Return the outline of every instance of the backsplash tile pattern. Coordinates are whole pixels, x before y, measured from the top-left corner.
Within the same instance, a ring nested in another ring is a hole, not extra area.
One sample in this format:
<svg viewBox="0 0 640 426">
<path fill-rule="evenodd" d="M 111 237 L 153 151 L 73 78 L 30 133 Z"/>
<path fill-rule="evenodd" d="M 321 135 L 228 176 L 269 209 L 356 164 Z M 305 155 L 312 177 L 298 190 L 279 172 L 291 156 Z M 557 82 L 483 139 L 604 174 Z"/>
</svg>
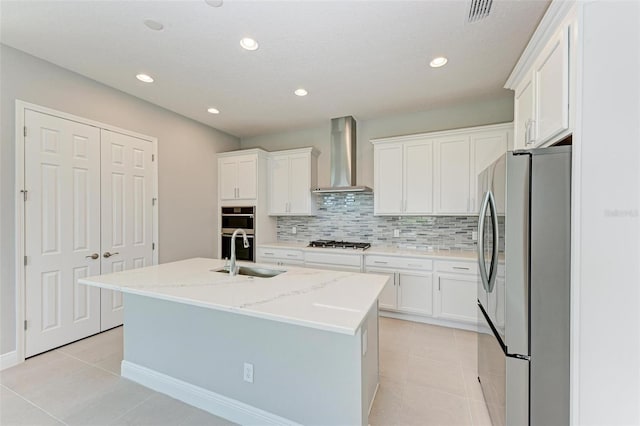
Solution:
<svg viewBox="0 0 640 426">
<path fill-rule="evenodd" d="M 277 241 L 306 242 L 318 239 L 329 239 L 368 242 L 375 246 L 387 245 L 423 249 L 431 247 L 435 249 L 476 250 L 476 243 L 472 239 L 472 231 L 477 230 L 477 217 L 453 216 L 406 216 L 402 217 L 374 216 L 373 193 L 335 193 L 317 195 L 316 200 L 318 207 L 318 214 L 314 217 L 277 217 Z M 400 237 L 393 237 L 393 229 L 400 229 Z M 294 225 L 298 231 L 295 235 L 290 232 Z"/>
</svg>

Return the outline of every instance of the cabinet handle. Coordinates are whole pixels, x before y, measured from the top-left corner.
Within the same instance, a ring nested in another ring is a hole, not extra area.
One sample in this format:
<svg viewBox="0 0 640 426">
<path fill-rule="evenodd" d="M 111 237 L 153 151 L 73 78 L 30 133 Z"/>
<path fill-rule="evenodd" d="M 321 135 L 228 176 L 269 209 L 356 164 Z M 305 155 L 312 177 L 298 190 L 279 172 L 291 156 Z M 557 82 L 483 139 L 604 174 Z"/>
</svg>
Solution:
<svg viewBox="0 0 640 426">
<path fill-rule="evenodd" d="M 399 211 L 402 212 L 403 210 L 403 201 L 401 198 L 400 202 Z"/>
<path fill-rule="evenodd" d="M 421 268 L 422 266 L 423 265 L 413 264 L 409 264 L 406 266 L 410 267 L 414 267 Z"/>
<path fill-rule="evenodd" d="M 286 254 L 287 257 L 297 257 L 297 255 L 293 254 Z"/>
<path fill-rule="evenodd" d="M 388 264 L 388 262 L 386 261 L 374 261 L 375 264 Z"/>
<path fill-rule="evenodd" d="M 400 275 L 401 274 L 397 273 L 397 278 L 398 286 L 402 285 L 401 284 L 401 280 Z"/>
<path fill-rule="evenodd" d="M 464 270 L 469 270 L 469 267 L 458 267 L 454 266 L 453 269 Z"/>
<path fill-rule="evenodd" d="M 441 283 L 439 279 L 438 282 L 438 291 L 441 291 Z"/>
<path fill-rule="evenodd" d="M 270 252 L 264 252 L 264 255 L 274 255 L 274 253 Z"/>
<path fill-rule="evenodd" d="M 405 198 L 404 203 L 403 212 L 406 212 L 407 210 L 407 201 Z"/>
</svg>

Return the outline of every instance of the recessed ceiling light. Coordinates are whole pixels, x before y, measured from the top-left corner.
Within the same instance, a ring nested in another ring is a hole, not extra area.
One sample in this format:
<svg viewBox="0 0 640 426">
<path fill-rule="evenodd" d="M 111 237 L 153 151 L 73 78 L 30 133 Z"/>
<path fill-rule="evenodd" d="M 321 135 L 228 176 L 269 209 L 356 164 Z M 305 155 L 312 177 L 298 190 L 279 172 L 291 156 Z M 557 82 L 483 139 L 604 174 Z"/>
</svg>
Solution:
<svg viewBox="0 0 640 426">
<path fill-rule="evenodd" d="M 205 3 L 210 6 L 213 7 L 217 7 L 215 8 L 222 6 L 223 2 L 223 0 L 205 0 Z"/>
<path fill-rule="evenodd" d="M 301 88 L 294 91 L 295 95 L 299 96 L 300 97 L 306 96 L 308 93 L 305 89 Z"/>
<path fill-rule="evenodd" d="M 449 60 L 445 57 L 436 57 L 430 62 L 430 66 L 434 68 L 436 68 L 444 66 L 448 61 Z"/>
<path fill-rule="evenodd" d="M 220 111 L 218 109 L 211 107 L 212 108 L 208 108 L 207 111 L 212 114 L 219 114 Z"/>
<path fill-rule="evenodd" d="M 143 21 L 145 26 L 146 26 L 150 29 L 155 31 L 159 31 L 163 30 L 164 26 L 163 24 L 157 21 L 151 19 L 147 19 Z"/>
<path fill-rule="evenodd" d="M 147 83 L 151 83 L 155 80 L 152 77 L 146 74 L 139 74 L 135 76 L 137 77 L 136 78 L 141 81 Z"/>
<path fill-rule="evenodd" d="M 244 49 L 252 51 L 258 49 L 258 44 L 256 40 L 246 37 L 248 38 L 245 38 L 241 39 L 240 44 Z"/>
</svg>

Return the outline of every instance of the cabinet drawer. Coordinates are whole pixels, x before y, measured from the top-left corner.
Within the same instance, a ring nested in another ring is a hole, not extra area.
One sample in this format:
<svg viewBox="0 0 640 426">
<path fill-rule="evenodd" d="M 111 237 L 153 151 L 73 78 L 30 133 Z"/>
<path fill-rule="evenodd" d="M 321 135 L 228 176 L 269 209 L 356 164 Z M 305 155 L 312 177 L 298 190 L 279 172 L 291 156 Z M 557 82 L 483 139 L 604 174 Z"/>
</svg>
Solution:
<svg viewBox="0 0 640 426">
<path fill-rule="evenodd" d="M 447 261 L 440 261 L 436 262 L 436 271 L 438 272 L 461 273 L 466 274 L 478 274 L 478 266 L 476 262 Z"/>
<path fill-rule="evenodd" d="M 433 267 L 433 260 L 422 258 L 411 258 L 390 256 L 370 255 L 366 255 L 365 260 L 365 265 L 368 266 L 382 268 L 396 268 L 418 270 L 431 270 Z"/>
<path fill-rule="evenodd" d="M 278 258 L 276 259 L 299 260 L 301 261 L 305 259 L 302 250 L 288 249 L 274 248 L 262 247 L 258 247 L 257 250 L 257 258 L 267 259 Z"/>
<path fill-rule="evenodd" d="M 318 264 L 338 265 L 351 266 L 360 268 L 362 264 L 362 255 L 358 254 L 347 254 L 307 252 L 305 256 L 305 263 Z"/>
</svg>

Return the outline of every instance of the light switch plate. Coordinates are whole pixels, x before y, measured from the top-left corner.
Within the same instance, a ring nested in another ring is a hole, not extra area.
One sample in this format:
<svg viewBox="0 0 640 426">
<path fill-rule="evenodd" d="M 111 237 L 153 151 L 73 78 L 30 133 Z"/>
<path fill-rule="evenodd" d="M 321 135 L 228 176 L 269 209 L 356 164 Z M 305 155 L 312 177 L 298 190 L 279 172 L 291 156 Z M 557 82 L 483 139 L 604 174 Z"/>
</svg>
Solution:
<svg viewBox="0 0 640 426">
<path fill-rule="evenodd" d="M 478 235 L 477 231 L 472 231 L 472 239 L 473 241 L 477 241 L 478 237 Z"/>
<path fill-rule="evenodd" d="M 244 363 L 243 377 L 244 381 L 251 383 L 253 383 L 253 364 L 249 363 Z"/>
<path fill-rule="evenodd" d="M 291 229 L 291 233 L 294 235 L 297 234 L 297 227 L 295 226 L 294 225 Z"/>
<path fill-rule="evenodd" d="M 394 237 L 400 237 L 400 229 L 394 229 L 393 234 Z"/>
</svg>

